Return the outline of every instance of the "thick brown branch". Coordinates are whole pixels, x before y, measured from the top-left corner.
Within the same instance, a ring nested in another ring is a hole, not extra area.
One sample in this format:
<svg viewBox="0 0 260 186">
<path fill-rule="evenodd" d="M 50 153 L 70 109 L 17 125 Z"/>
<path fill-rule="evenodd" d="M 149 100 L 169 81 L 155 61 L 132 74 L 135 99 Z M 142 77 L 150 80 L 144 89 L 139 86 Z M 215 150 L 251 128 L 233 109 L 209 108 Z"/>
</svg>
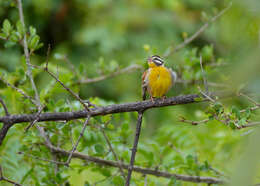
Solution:
<svg viewBox="0 0 260 186">
<path fill-rule="evenodd" d="M 126 112 L 131 112 L 145 110 L 153 108 L 169 106 L 179 105 L 197 102 L 202 102 L 200 101 L 196 101 L 195 99 L 200 97 L 200 95 L 195 94 L 191 94 L 189 95 L 185 95 L 173 97 L 168 98 L 164 100 L 160 99 L 155 99 L 154 102 L 153 102 L 149 100 L 137 102 L 109 105 L 110 106 L 92 108 L 88 111 L 84 110 L 72 112 L 47 113 L 42 113 L 39 117 L 38 122 L 45 121 L 49 121 L 70 120 L 82 118 L 86 118 L 90 113 L 92 117 L 93 116 L 105 115 L 110 114 Z M 33 113 L 35 114 L 31 114 L 13 115 L 0 117 L 0 122 L 10 122 L 16 124 L 14 123 L 30 122 L 34 121 L 37 117 L 37 113 Z M 201 100 L 204 101 L 206 100 Z"/>
<path fill-rule="evenodd" d="M 0 122 L 7 123 L 12 123 L 12 125 L 16 123 L 28 122 L 32 122 L 37 119 L 38 122 L 45 121 L 54 121 L 67 120 L 65 121 L 82 118 L 86 118 L 88 115 L 95 116 L 111 114 L 118 113 L 127 112 L 131 112 L 144 110 L 152 108 L 177 105 L 197 102 L 195 99 L 201 96 L 194 94 L 189 95 L 172 97 L 164 100 L 160 99 L 157 99 L 153 102 L 149 100 L 140 102 L 127 103 L 123 104 L 118 104 L 102 107 L 91 108 L 89 111 L 85 110 L 78 111 L 72 112 L 48 113 L 43 113 L 37 116 L 37 113 L 33 114 L 13 115 L 0 117 Z M 0 133 L 0 146 L 4 138 L 10 126 L 9 126 L 7 130 L 1 130 Z"/>
</svg>

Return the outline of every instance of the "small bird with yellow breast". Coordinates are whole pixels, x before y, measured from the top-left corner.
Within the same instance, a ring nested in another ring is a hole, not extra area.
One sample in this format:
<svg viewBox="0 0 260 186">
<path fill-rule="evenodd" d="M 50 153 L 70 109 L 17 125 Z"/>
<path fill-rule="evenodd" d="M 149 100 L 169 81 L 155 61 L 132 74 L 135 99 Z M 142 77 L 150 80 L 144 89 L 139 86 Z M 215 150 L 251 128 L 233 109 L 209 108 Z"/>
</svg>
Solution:
<svg viewBox="0 0 260 186">
<path fill-rule="evenodd" d="M 157 98 L 164 97 L 165 99 L 165 95 L 174 84 L 177 78 L 177 74 L 171 69 L 168 68 L 164 66 L 164 62 L 161 58 L 161 57 L 157 55 L 153 55 L 152 57 L 148 57 L 148 62 L 149 68 L 143 73 L 142 78 L 142 91 L 143 89 L 142 96 L 144 101 L 146 98 L 146 93 L 147 91 L 150 96 L 151 100 L 154 101 L 153 98 Z"/>
</svg>

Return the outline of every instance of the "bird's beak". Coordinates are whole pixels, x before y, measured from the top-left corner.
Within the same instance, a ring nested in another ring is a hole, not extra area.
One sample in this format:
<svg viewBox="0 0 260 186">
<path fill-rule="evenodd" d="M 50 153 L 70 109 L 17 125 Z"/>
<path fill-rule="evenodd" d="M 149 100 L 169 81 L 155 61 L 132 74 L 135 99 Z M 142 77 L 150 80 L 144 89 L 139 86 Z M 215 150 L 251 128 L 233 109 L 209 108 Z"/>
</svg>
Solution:
<svg viewBox="0 0 260 186">
<path fill-rule="evenodd" d="M 150 57 L 149 56 L 147 60 L 149 64 L 150 63 L 152 62 L 152 58 Z"/>
</svg>

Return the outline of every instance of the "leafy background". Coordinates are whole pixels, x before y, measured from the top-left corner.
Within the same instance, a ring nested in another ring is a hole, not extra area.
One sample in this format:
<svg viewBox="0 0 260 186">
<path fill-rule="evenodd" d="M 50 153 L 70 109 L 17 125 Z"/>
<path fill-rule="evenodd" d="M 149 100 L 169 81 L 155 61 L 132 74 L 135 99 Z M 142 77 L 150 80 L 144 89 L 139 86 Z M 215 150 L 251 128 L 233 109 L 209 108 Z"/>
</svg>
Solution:
<svg viewBox="0 0 260 186">
<path fill-rule="evenodd" d="M 211 1 L 193 0 L 117 0 L 69 0 L 28 0 L 23 2 L 26 26 L 31 26 L 29 31 L 31 38 L 29 46 L 33 52 L 31 60 L 34 65 L 45 65 L 48 44 L 52 45 L 49 62 L 49 67 L 51 71 L 59 74 L 59 79 L 85 99 L 89 100 L 98 105 L 104 105 L 136 101 L 141 99 L 141 70 L 127 73 L 95 83 L 77 85 L 78 80 L 109 74 L 127 66 L 136 64 L 146 68 L 145 59 L 152 54 L 163 55 L 170 45 L 174 47 L 195 32 L 208 20 L 229 4 L 229 1 L 215 0 Z M 245 161 L 249 158 L 243 156 L 253 129 L 235 130 L 215 120 L 196 126 L 179 122 L 180 116 L 193 120 L 201 120 L 208 117 L 208 103 L 203 103 L 150 110 L 146 112 L 135 164 L 144 167 L 156 168 L 175 173 L 206 176 L 219 176 L 210 167 L 215 168 L 230 176 L 236 171 L 241 158 Z M 260 19 L 259 12 L 260 4 L 257 0 L 243 1 L 236 0 L 226 13 L 188 46 L 166 59 L 166 66 L 173 68 L 182 80 L 194 82 L 203 80 L 198 57 L 202 55 L 208 81 L 226 85 L 231 89 L 236 90 L 242 87 L 253 94 L 255 100 L 259 99 L 260 83 L 259 71 Z M 46 185 L 67 184 L 74 185 L 93 184 L 102 179 L 98 185 L 123 185 L 123 180 L 115 168 L 103 167 L 73 159 L 71 168 L 60 166 L 58 171 L 55 165 L 34 159 L 25 155 L 18 155 L 20 151 L 40 157 L 51 159 L 52 155 L 47 148 L 41 145 L 43 141 L 35 128 L 24 134 L 25 123 L 12 128 L 0 149 L 0 162 L 3 167 L 5 176 L 26 185 Z M 113 159 L 103 136 L 97 126 L 106 126 L 105 130 L 120 158 L 125 162 L 129 162 L 135 127 L 136 113 L 125 113 L 91 119 L 91 124 L 80 143 L 78 151 L 106 159 Z M 10 37 L 8 41 L 0 40 L 0 67 L 1 73 L 7 81 L 26 91 L 30 95 L 34 95 L 25 72 L 25 63 L 22 47 L 17 44 L 19 39 Z M 56 112 L 77 110 L 82 109 L 81 105 L 46 73 L 34 68 L 33 73 L 42 103 L 46 104 L 45 112 Z M 66 123 L 58 122 L 39 123 L 45 127 L 53 143 L 67 150 L 71 149 L 70 134 L 75 141 L 82 127 L 80 120 Z M 0 81 L 0 95 L 5 101 L 11 114 L 16 114 L 37 112 L 35 106 Z M 9 0 L 0 0 L 0 20 L 2 25 L 7 18 L 14 29 L 19 31 L 19 17 L 15 1 Z M 243 98 L 221 99 L 223 108 L 228 111 L 250 107 L 251 102 Z M 198 83 L 179 83 L 169 92 L 168 96 L 193 93 L 198 93 Z M 148 185 L 201 185 L 160 178 L 147 176 Z M 134 185 L 144 185 L 145 177 L 135 172 L 132 180 Z M 259 120 L 259 110 L 249 115 L 252 120 Z M 258 175 L 252 180 L 259 183 L 259 161 L 257 162 Z M 213 92 L 224 88 L 209 87 Z M 77 70 L 72 70 L 68 60 L 74 65 Z M 0 112 L 2 116 L 5 112 L 1 106 Z M 251 166 L 242 168 L 250 171 Z M 65 157 L 56 157 L 62 161 Z M 1 31 L 4 32 L 4 24 Z M 1 185 L 9 185 L 2 182 Z"/>
</svg>

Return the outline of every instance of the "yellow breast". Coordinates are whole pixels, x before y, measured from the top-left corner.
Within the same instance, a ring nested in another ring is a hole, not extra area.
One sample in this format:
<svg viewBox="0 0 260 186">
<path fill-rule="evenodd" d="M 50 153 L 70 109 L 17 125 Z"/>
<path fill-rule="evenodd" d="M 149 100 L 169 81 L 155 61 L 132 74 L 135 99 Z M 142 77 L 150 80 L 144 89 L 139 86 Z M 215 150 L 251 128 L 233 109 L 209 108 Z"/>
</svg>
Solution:
<svg viewBox="0 0 260 186">
<path fill-rule="evenodd" d="M 162 66 L 157 66 L 159 67 L 150 68 L 149 72 L 148 81 L 148 90 L 149 94 L 153 97 L 161 97 L 165 95 L 171 87 L 172 85 L 172 77 L 170 72 L 166 67 Z"/>
</svg>

